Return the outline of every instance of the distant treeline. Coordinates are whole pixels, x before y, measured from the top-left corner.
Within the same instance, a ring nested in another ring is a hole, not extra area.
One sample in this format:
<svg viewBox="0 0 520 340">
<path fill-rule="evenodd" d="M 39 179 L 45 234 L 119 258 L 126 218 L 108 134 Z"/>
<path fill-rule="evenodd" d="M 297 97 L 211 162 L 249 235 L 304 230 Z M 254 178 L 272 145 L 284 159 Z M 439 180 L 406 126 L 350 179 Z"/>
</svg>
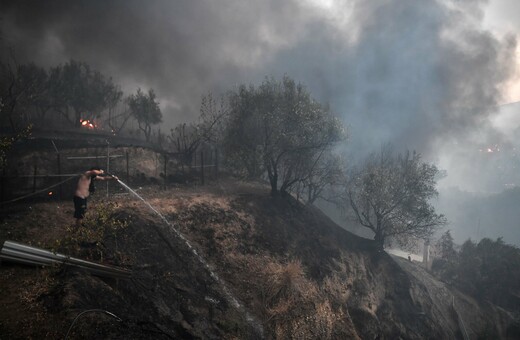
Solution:
<svg viewBox="0 0 520 340">
<path fill-rule="evenodd" d="M 507 309 L 520 312 L 520 249 L 514 246 L 506 244 L 500 237 L 494 241 L 488 238 L 483 239 L 477 243 L 470 240 L 465 241 L 457 252 L 454 247 L 453 238 L 448 230 L 440 239 L 437 244 L 438 254 L 432 265 L 432 271 L 443 280 L 456 286 L 461 290 L 483 300 L 488 300 Z"/>
<path fill-rule="evenodd" d="M 70 60 L 69 62 L 46 69 L 33 63 L 19 64 L 13 61 L 5 61 L 0 63 L 0 96 L 2 108 L 0 119 L 0 126 L 3 132 L 17 133 L 29 125 L 39 129 L 51 128 L 56 129 L 78 128 L 93 129 L 111 134 L 128 133 L 142 131 L 148 141 L 151 136 L 151 125 L 161 122 L 161 115 L 153 89 L 144 94 L 140 89 L 134 94 L 125 97 L 119 86 L 109 77 L 94 69 L 85 62 Z M 129 127 L 129 122 L 137 123 L 138 129 Z"/>
</svg>

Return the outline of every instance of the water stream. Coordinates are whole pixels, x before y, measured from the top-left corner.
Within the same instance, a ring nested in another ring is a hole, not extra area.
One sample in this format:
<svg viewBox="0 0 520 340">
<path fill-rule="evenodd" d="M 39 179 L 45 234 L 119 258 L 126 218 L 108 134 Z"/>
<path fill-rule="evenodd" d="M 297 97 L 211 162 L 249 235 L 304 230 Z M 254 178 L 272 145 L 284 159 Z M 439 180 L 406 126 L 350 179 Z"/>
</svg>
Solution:
<svg viewBox="0 0 520 340">
<path fill-rule="evenodd" d="M 222 290 L 226 298 L 231 305 L 246 316 L 246 319 L 260 334 L 263 338 L 263 328 L 260 322 L 254 318 L 234 296 L 225 283 L 211 268 L 207 262 L 197 251 L 191 244 L 187 238 L 171 223 L 167 220 L 165 216 L 156 209 L 147 201 L 135 191 L 125 183 L 118 179 L 118 183 L 128 191 L 138 198 L 158 216 L 159 216 L 164 223 L 182 240 L 198 261 L 204 266 L 211 276 L 222 288 Z"/>
</svg>

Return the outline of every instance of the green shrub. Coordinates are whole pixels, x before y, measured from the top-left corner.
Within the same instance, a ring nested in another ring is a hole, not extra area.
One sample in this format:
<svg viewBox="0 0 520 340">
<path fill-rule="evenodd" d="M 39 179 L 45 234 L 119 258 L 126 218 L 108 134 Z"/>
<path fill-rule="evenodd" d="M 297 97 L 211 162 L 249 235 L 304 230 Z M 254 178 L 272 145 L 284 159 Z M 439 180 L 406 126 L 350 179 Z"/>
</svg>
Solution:
<svg viewBox="0 0 520 340">
<path fill-rule="evenodd" d="M 129 259 L 121 253 L 118 248 L 118 239 L 126 237 L 122 232 L 128 227 L 130 221 L 117 215 L 117 203 L 111 202 L 101 201 L 90 208 L 85 219 L 80 227 L 73 225 L 67 227 L 67 236 L 60 240 L 56 240 L 53 251 L 58 252 L 63 252 L 68 255 L 80 257 L 89 260 L 100 261 L 109 260 L 118 264 L 124 264 Z"/>
</svg>

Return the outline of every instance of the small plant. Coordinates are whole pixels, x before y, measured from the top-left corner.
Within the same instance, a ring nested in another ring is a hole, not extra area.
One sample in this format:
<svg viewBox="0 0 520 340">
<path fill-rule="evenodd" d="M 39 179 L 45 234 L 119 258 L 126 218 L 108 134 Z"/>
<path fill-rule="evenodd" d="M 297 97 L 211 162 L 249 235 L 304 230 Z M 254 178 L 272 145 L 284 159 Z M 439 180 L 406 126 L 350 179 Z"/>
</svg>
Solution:
<svg viewBox="0 0 520 340">
<path fill-rule="evenodd" d="M 92 207 L 83 222 L 79 228 L 74 225 L 66 227 L 67 235 L 64 239 L 56 240 L 53 250 L 56 252 L 61 251 L 69 254 L 83 257 L 89 260 L 95 260 L 102 261 L 108 258 L 115 262 L 120 263 L 126 262 L 126 258 L 118 250 L 118 237 L 120 237 L 122 231 L 128 227 L 129 221 L 125 219 L 118 218 L 116 212 L 118 205 L 113 202 L 100 202 Z M 108 246 L 110 241 L 111 247 Z"/>
</svg>

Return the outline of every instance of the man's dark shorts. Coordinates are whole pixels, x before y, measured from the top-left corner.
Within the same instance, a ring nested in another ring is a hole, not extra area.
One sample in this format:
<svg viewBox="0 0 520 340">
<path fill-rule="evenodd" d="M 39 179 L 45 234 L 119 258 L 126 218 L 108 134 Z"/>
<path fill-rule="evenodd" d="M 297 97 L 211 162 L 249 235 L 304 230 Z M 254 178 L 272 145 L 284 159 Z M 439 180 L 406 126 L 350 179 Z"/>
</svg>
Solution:
<svg viewBox="0 0 520 340">
<path fill-rule="evenodd" d="M 85 217 L 85 215 L 87 207 L 87 199 L 85 198 L 81 198 L 75 195 L 73 199 L 74 203 L 75 210 L 74 214 L 74 218 L 81 219 Z"/>
</svg>

